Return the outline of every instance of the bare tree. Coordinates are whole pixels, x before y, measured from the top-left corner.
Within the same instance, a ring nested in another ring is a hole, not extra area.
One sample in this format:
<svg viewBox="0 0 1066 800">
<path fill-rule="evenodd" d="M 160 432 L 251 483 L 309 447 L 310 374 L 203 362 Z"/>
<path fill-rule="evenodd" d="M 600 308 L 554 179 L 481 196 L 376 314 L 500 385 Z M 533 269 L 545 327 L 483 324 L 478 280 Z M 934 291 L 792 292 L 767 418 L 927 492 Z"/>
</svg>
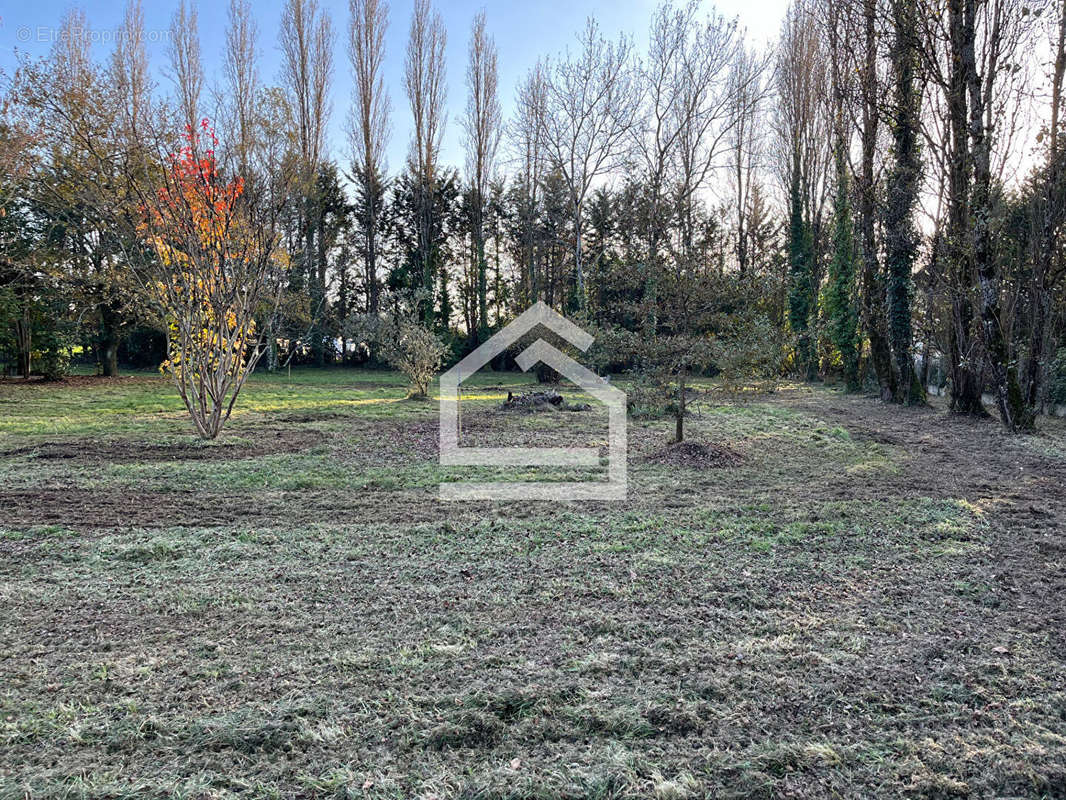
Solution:
<svg viewBox="0 0 1066 800">
<path fill-rule="evenodd" d="M 419 245 L 423 268 L 422 287 L 426 292 L 423 319 L 430 323 L 434 315 L 432 293 L 435 284 L 436 260 L 433 250 L 434 202 L 437 181 L 439 151 L 447 116 L 446 107 L 447 93 L 444 59 L 447 37 L 441 15 L 432 9 L 430 0 L 416 0 L 409 33 L 403 81 L 410 105 L 414 126 L 408 165 L 415 178 Z"/>
<path fill-rule="evenodd" d="M 948 284 L 952 308 L 952 317 L 949 336 L 949 354 L 951 374 L 951 407 L 958 413 L 987 416 L 982 402 L 983 384 L 983 354 L 980 340 L 974 329 L 974 267 L 969 239 L 970 222 L 971 160 L 968 125 L 968 106 L 966 80 L 960 53 L 966 34 L 961 0 L 951 0 L 947 19 L 941 12 L 934 21 L 927 16 L 935 8 L 929 7 L 923 17 L 927 20 L 926 72 L 937 84 L 944 96 L 945 122 L 941 144 L 946 152 L 945 163 L 948 172 L 947 197 L 946 253 L 949 266 Z M 939 2 L 934 11 L 942 11 Z"/>
<path fill-rule="evenodd" d="M 283 58 L 283 77 L 289 105 L 293 113 L 299 163 L 299 191 L 303 199 L 302 228 L 302 268 L 309 283 L 313 316 L 318 320 L 326 304 L 326 271 L 325 254 L 320 251 L 316 270 L 315 265 L 316 216 L 315 211 L 315 180 L 325 147 L 325 130 L 330 110 L 328 93 L 332 77 L 333 62 L 332 58 L 333 32 L 329 16 L 319 8 L 317 0 L 287 0 L 283 12 L 280 41 Z M 312 347 L 319 364 L 324 361 L 323 338 L 320 331 L 313 336 Z"/>
<path fill-rule="evenodd" d="M 180 0 L 171 22 L 169 55 L 170 61 L 170 77 L 174 85 L 177 96 L 177 103 L 182 122 L 189 130 L 196 131 L 200 121 L 201 101 L 204 79 L 198 30 L 198 17 L 195 5 L 187 5 L 186 0 Z"/>
<path fill-rule="evenodd" d="M 257 64 L 258 60 L 258 27 L 252 15 L 250 0 L 230 0 L 226 33 L 226 46 L 223 68 L 236 141 L 235 146 L 242 175 L 247 179 L 255 142 L 259 80 Z"/>
<path fill-rule="evenodd" d="M 149 109 L 151 88 L 148 75 L 148 60 L 144 45 L 144 27 L 143 10 L 140 0 L 130 0 L 126 7 L 121 33 L 116 37 L 116 46 L 112 56 L 111 75 L 114 88 L 120 99 L 124 127 L 131 143 L 137 142 L 144 126 Z"/>
<path fill-rule="evenodd" d="M 730 154 L 736 229 L 736 254 L 738 270 L 742 276 L 747 273 L 751 260 L 753 230 L 751 222 L 754 212 L 754 187 L 758 180 L 758 172 L 763 154 L 762 140 L 765 135 L 763 106 L 769 89 L 765 76 L 769 70 L 768 59 L 742 46 L 737 51 L 730 75 L 730 105 L 728 109 L 730 134 L 727 142 Z"/>
<path fill-rule="evenodd" d="M 739 57 L 743 43 L 737 31 L 736 21 L 711 14 L 694 28 L 684 61 L 678 108 L 682 110 L 677 126 L 678 136 L 675 172 L 673 177 L 675 201 L 678 205 L 681 240 L 679 244 L 681 257 L 690 262 L 696 258 L 696 212 L 700 194 L 707 186 L 712 173 L 723 166 L 723 156 L 733 130 L 735 119 L 730 112 L 735 108 L 737 96 L 748 90 L 758 73 L 754 70 L 741 81 L 731 80 L 732 68 Z"/>
<path fill-rule="evenodd" d="M 968 124 L 973 166 L 973 182 L 971 199 L 973 256 L 980 288 L 982 329 L 1002 424 L 1010 431 L 1032 428 L 1035 422 L 1032 412 L 1024 405 L 1015 365 L 1011 359 L 1001 318 L 1000 299 L 1000 275 L 992 248 L 991 219 L 993 168 L 992 155 L 997 135 L 1002 135 L 993 116 L 997 93 L 1010 93 L 1015 60 L 1020 56 L 1022 11 L 1019 0 L 962 0 L 961 18 L 962 36 L 957 39 L 970 108 Z M 978 64 L 977 47 L 978 5 L 983 5 L 985 36 L 982 63 Z M 958 0 L 951 0 L 949 7 L 951 16 L 958 15 Z"/>
<path fill-rule="evenodd" d="M 670 225 L 664 207 L 672 190 L 677 166 L 681 163 L 680 154 L 682 132 L 697 111 L 690 101 L 698 95 L 684 92 L 693 53 L 698 3 L 691 1 L 677 9 L 669 0 L 658 6 L 652 18 L 647 59 L 641 66 L 640 75 L 644 97 L 639 121 L 632 127 L 634 147 L 642 163 L 648 203 L 646 240 L 647 252 L 644 256 L 644 303 L 647 310 L 645 328 L 648 335 L 654 335 L 657 326 L 656 299 L 664 236 Z"/>
<path fill-rule="evenodd" d="M 738 81 L 729 80 L 731 69 L 742 47 L 735 23 L 713 14 L 705 20 L 698 19 L 699 4 L 691 1 L 679 8 L 665 1 L 653 15 L 647 60 L 640 71 L 644 102 L 638 124 L 633 127 L 635 149 L 643 168 L 646 187 L 647 219 L 644 289 L 647 334 L 654 334 L 658 315 L 656 296 L 666 250 L 671 250 L 678 261 L 692 262 L 696 196 L 719 159 L 735 119 L 732 115 L 737 96 L 751 89 L 752 74 Z M 673 249 L 666 240 L 674 212 L 680 216 L 682 246 Z"/>
<path fill-rule="evenodd" d="M 799 182 L 804 211 L 813 225 L 818 223 L 828 192 L 827 170 L 832 151 L 828 109 L 830 81 L 829 59 L 813 12 L 804 0 L 791 7 L 782 29 L 776 74 L 778 169 L 785 186 L 794 176 Z M 798 170 L 795 162 L 798 157 Z"/>
<path fill-rule="evenodd" d="M 953 411 L 984 416 L 982 397 L 984 372 L 990 373 L 1002 422 L 1010 430 L 1032 427 L 1033 415 L 1026 407 L 1002 319 L 1000 277 L 992 246 L 991 225 L 994 187 L 1006 162 L 1019 117 L 1022 71 L 1016 67 L 1023 59 L 1027 30 L 1025 10 L 1020 0 L 921 0 L 919 19 L 923 21 L 925 75 L 941 94 L 944 122 L 937 144 L 945 151 L 943 166 L 947 172 L 947 219 L 944 250 L 948 266 L 947 284 L 952 305 L 949 341 Z"/>
<path fill-rule="evenodd" d="M 531 303 L 541 298 L 542 285 L 537 267 L 536 238 L 536 222 L 541 178 L 544 159 L 542 134 L 545 97 L 545 70 L 539 61 L 529 72 L 525 80 L 518 88 L 516 99 L 516 114 L 509 126 L 509 133 L 520 171 L 521 203 L 521 236 L 524 261 L 522 282 L 525 288 L 525 299 Z"/>
<path fill-rule="evenodd" d="M 542 116 L 542 140 L 549 163 L 562 175 L 568 191 L 573 223 L 575 287 L 579 307 L 583 309 L 587 306 L 583 254 L 584 217 L 586 200 L 594 183 L 623 165 L 626 154 L 623 146 L 629 134 L 640 99 L 631 64 L 632 44 L 624 37 L 610 43 L 602 35 L 594 19 L 589 18 L 580 39 L 580 52 L 570 53 L 549 65 L 546 75 L 544 112 Z"/>
<path fill-rule="evenodd" d="M 319 9 L 317 0 L 288 0 L 283 12 L 280 41 L 283 58 L 283 78 L 289 101 L 295 117 L 297 140 L 304 180 L 311 181 L 324 149 L 325 129 L 330 109 L 328 96 L 333 66 L 332 55 L 333 33 L 329 16 Z"/>
<path fill-rule="evenodd" d="M 484 221 L 486 199 L 501 131 L 501 114 L 497 88 L 497 53 L 495 43 L 485 30 L 486 14 L 482 11 L 475 17 L 472 27 L 467 74 L 468 95 L 466 113 L 463 123 L 467 153 L 467 170 L 470 177 L 473 203 L 473 232 L 477 265 L 477 288 L 479 341 L 484 341 L 488 335 L 487 287 Z"/>
<path fill-rule="evenodd" d="M 389 119 L 391 106 L 384 82 L 383 69 L 385 50 L 385 37 L 388 26 L 388 6 L 384 0 L 350 0 L 349 53 L 353 78 L 353 104 L 349 119 L 349 138 L 352 150 L 353 170 L 358 192 L 358 214 L 361 226 L 366 288 L 366 310 L 375 315 L 379 307 L 380 286 L 377 273 L 378 231 L 384 200 L 386 174 L 385 147 L 390 131 Z"/>
</svg>

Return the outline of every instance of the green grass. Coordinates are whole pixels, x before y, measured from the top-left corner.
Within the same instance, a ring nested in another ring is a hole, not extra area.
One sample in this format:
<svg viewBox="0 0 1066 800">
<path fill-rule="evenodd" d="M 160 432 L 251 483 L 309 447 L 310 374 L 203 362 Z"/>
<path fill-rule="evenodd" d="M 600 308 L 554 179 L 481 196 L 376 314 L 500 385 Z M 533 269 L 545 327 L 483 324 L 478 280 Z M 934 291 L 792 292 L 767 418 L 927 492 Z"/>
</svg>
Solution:
<svg viewBox="0 0 1066 800">
<path fill-rule="evenodd" d="M 42 391 L 49 396 L 46 409 L 36 403 L 42 393 L 37 387 L 19 385 L 13 381 L 0 389 L 0 434 L 45 435 L 67 435 L 149 433 L 192 433 L 191 426 L 173 425 L 184 420 L 185 411 L 180 399 L 168 381 L 155 373 L 143 372 L 109 382 L 83 383 Z M 343 411 L 358 408 L 367 418 L 402 417 L 418 412 L 403 401 L 406 383 L 397 373 L 370 371 L 294 369 L 291 376 L 286 373 L 255 373 L 248 379 L 232 419 L 251 421 L 266 415 L 307 411 L 317 413 Z"/>
<path fill-rule="evenodd" d="M 294 370 L 292 375 L 253 375 L 220 441 L 199 443 L 167 383 L 156 377 L 0 387 L 0 797 L 699 798 L 1060 797 L 1066 795 L 1066 623 L 1061 604 L 1066 435 L 1051 424 L 1038 438 L 1010 439 L 991 425 L 950 421 L 941 411 L 896 409 L 824 389 L 792 388 L 737 404 L 705 405 L 686 423 L 691 438 L 735 452 L 731 466 L 666 465 L 655 459 L 673 429 L 670 419 L 631 422 L 628 499 L 623 504 L 441 503 L 435 492 L 442 479 L 596 478 L 579 471 L 439 467 L 436 450 L 437 403 L 406 401 L 404 381 L 388 372 Z M 463 407 L 467 442 L 604 443 L 600 413 L 501 414 L 494 409 L 509 391 L 528 389 L 529 375 L 485 374 L 471 382 Z"/>
</svg>

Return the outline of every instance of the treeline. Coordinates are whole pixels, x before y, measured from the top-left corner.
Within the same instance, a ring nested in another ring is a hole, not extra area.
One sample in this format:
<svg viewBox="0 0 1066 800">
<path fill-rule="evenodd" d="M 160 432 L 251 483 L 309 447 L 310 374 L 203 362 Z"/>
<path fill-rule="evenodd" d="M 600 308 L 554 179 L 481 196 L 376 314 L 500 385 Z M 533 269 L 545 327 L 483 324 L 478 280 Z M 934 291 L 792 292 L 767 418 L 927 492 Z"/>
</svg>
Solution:
<svg viewBox="0 0 1066 800">
<path fill-rule="evenodd" d="M 885 401 L 921 403 L 930 384 L 946 388 L 956 413 L 985 415 L 984 394 L 991 393 L 1003 424 L 1011 430 L 1030 428 L 1050 397 L 1062 403 L 1063 296 L 1062 291 L 1064 206 L 1062 123 L 1066 4 L 991 0 L 833 0 L 791 8 L 777 51 L 778 162 L 789 196 L 787 245 L 790 273 L 790 325 L 799 338 L 798 356 L 810 378 L 825 370 L 825 358 L 837 358 L 850 385 L 859 387 L 863 369 L 874 376 Z"/>
<path fill-rule="evenodd" d="M 314 0 L 287 0 L 277 38 L 283 64 L 276 86 L 264 81 L 258 64 L 265 40 L 248 0 L 231 0 L 221 81 L 209 87 L 202 65 L 195 9 L 182 2 L 174 16 L 163 88 L 151 80 L 139 1 L 130 4 L 113 53 L 92 54 L 83 16 L 69 13 L 48 59 L 24 62 L 5 82 L 0 199 L 0 349 L 11 373 L 61 375 L 70 352 L 87 353 L 105 375 L 117 374 L 119 362 L 155 364 L 167 357 L 167 320 L 150 308 L 136 264 L 146 247 L 135 200 L 165 166 L 181 131 L 218 130 L 211 170 L 242 181 L 243 196 L 267 207 L 285 273 L 278 307 L 263 310 L 255 330 L 264 365 L 366 363 L 389 351 L 366 335 L 368 319 L 402 319 L 441 339 L 452 359 L 471 349 L 538 298 L 598 329 L 604 366 L 634 370 L 674 395 L 680 428 L 689 374 L 720 374 L 734 384 L 781 372 L 877 392 L 888 402 L 921 404 L 930 386 L 945 389 L 956 412 L 983 415 L 989 394 L 1008 429 L 1028 429 L 1049 401 L 1066 402 L 1066 299 L 1063 295 L 1066 156 L 1063 145 L 1064 5 L 1056 0 L 801 0 L 790 8 L 774 48 L 754 49 L 736 23 L 694 4 L 660 6 L 650 19 L 648 52 L 637 53 L 630 38 L 609 39 L 591 19 L 566 53 L 546 55 L 514 90 L 514 115 L 503 119 L 495 48 L 484 12 L 471 21 L 463 110 L 450 121 L 444 64 L 449 32 L 428 0 L 415 0 L 405 54 L 384 52 L 391 11 L 383 0 L 351 0 L 344 31 Z M 334 76 L 349 69 L 355 90 L 342 109 L 348 134 L 343 153 L 326 141 Z M 391 170 L 385 158 L 396 114 L 413 123 L 408 158 Z M 462 167 L 441 163 L 441 139 L 448 124 L 461 126 L 466 157 Z M 388 96 L 383 76 L 385 59 L 403 57 L 403 99 Z"/>
</svg>

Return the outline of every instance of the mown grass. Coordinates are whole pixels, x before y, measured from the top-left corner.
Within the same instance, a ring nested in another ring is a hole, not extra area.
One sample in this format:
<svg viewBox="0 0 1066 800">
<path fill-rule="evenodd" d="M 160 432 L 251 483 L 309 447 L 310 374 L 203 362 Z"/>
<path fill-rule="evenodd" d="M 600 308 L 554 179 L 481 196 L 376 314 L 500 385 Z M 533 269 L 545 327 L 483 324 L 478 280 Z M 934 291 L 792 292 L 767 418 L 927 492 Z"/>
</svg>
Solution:
<svg viewBox="0 0 1066 800">
<path fill-rule="evenodd" d="M 0 434 L 27 435 L 76 435 L 141 433 L 191 435 L 191 427 L 177 423 L 185 422 L 185 411 L 180 399 L 170 384 L 156 373 L 145 372 L 110 381 L 77 379 L 69 386 L 57 385 L 53 387 L 23 386 L 17 380 L 0 385 Z M 405 382 L 401 375 L 387 371 L 315 370 L 298 368 L 289 373 L 256 373 L 247 380 L 233 419 L 253 421 L 264 415 L 310 411 L 318 413 L 358 408 L 367 418 L 403 416 L 419 412 L 403 401 Z M 47 396 L 46 407 L 40 405 L 42 396 Z"/>
<path fill-rule="evenodd" d="M 634 420 L 630 429 L 630 496 L 624 504 L 443 504 L 435 498 L 440 479 L 541 476 L 540 471 L 441 469 L 436 460 L 436 403 L 404 401 L 404 382 L 390 373 L 336 370 L 253 377 L 221 442 L 197 444 L 164 382 L 149 378 L 56 386 L 0 386 L 0 797 L 359 797 L 363 798 L 1066 797 L 1066 626 L 1060 594 L 1066 583 L 1063 434 L 1054 428 L 1035 441 L 1004 438 L 993 426 L 953 422 L 937 411 L 906 411 L 825 390 L 792 389 L 739 404 L 704 405 L 687 423 L 693 439 L 730 448 L 739 458 L 726 467 L 666 466 L 652 459 L 672 431 L 670 420 Z M 500 415 L 494 407 L 528 376 L 479 375 L 463 405 L 471 440 L 603 443 L 601 414 Z"/>
</svg>

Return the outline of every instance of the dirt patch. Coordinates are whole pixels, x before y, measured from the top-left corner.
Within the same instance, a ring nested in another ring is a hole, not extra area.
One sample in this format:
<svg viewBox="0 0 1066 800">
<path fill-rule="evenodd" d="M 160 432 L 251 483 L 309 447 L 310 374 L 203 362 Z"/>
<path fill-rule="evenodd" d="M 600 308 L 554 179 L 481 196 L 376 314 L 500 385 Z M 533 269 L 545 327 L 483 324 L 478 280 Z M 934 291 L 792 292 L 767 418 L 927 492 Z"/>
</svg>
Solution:
<svg viewBox="0 0 1066 800">
<path fill-rule="evenodd" d="M 972 500 L 1013 497 L 1020 489 L 1027 497 L 1036 483 L 1066 484 L 1066 462 L 1042 453 L 1033 444 L 1042 441 L 1055 444 L 1057 433 L 1040 433 L 1035 438 L 1006 435 L 996 420 L 950 415 L 942 398 L 931 398 L 929 406 L 910 408 L 882 403 L 878 398 L 841 396 L 828 403 L 823 395 L 784 391 L 764 403 L 785 407 L 819 418 L 827 426 L 837 426 L 845 430 L 852 441 L 880 444 L 896 457 L 898 470 L 866 485 L 856 485 L 849 475 L 827 475 L 826 488 L 836 485 L 852 497 L 937 495 L 963 497 Z M 1052 431 L 1059 429 L 1053 421 L 1041 420 Z M 1054 492 L 1047 499 L 1057 499 L 1059 494 Z M 801 486 L 796 488 L 804 493 L 810 488 Z"/>
<path fill-rule="evenodd" d="M 435 492 L 415 491 L 405 494 L 402 502 L 398 501 L 397 492 L 360 490 L 354 488 L 346 491 L 283 491 L 255 497 L 253 503 L 247 493 L 180 491 L 49 489 L 0 491 L 0 525 L 16 528 L 55 525 L 82 533 L 134 528 L 213 527 L 231 525 L 296 527 L 326 520 L 364 519 L 382 523 L 414 523 L 445 516 L 449 509 L 440 507 Z M 0 544 L 0 559 L 4 549 Z"/>
<path fill-rule="evenodd" d="M 337 412 L 325 412 L 321 413 L 297 413 L 276 417 L 277 421 L 284 423 L 289 423 L 302 424 L 346 418 L 348 415 Z"/>
<path fill-rule="evenodd" d="M 645 461 L 656 464 L 695 469 L 710 469 L 736 466 L 742 463 L 743 459 L 739 453 L 725 446 L 687 441 L 673 443 L 645 457 Z"/>
<path fill-rule="evenodd" d="M 10 525 L 59 525 L 76 530 L 123 527 L 210 526 L 237 522 L 248 514 L 247 498 L 194 492 L 135 492 L 108 490 L 95 491 L 79 489 L 41 489 L 30 491 L 0 492 L 0 506 L 4 507 L 3 522 Z"/>
<path fill-rule="evenodd" d="M 266 429 L 247 433 L 255 437 L 253 442 L 223 441 L 218 443 L 184 442 L 164 444 L 121 439 L 115 440 L 82 440 L 45 442 L 0 452 L 0 458 L 27 456 L 45 460 L 65 460 L 85 462 L 129 463 L 144 462 L 234 460 L 309 449 L 323 440 L 323 433 L 311 430 Z M 231 436 L 242 434 L 231 432 Z"/>
<path fill-rule="evenodd" d="M 4 377 L 0 379 L 0 387 L 9 388 L 23 387 L 30 389 L 54 390 L 58 388 L 76 388 L 110 386 L 151 385 L 157 385 L 165 379 L 158 375 L 142 374 L 110 377 L 81 375 L 69 376 L 56 381 L 47 381 L 39 376 L 34 376 L 28 381 L 21 377 L 15 378 Z"/>
</svg>

